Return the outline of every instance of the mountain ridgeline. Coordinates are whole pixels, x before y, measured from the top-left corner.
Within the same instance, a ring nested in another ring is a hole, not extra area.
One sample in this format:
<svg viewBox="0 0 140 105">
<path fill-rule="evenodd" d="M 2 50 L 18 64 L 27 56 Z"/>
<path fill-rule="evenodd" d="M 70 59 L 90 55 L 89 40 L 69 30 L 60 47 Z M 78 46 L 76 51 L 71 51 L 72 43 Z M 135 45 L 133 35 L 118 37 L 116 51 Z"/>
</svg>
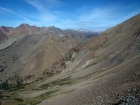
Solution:
<svg viewBox="0 0 140 105">
<path fill-rule="evenodd" d="M 101 32 L 97 32 L 91 31 L 89 36 L 88 34 L 90 33 L 80 32 L 82 31 L 66 30 L 62 30 L 58 28 L 53 26 L 51 27 L 43 27 L 31 26 L 27 24 L 22 24 L 17 27 L 16 28 L 3 26 L 0 27 L 0 41 L 1 41 L 9 37 L 10 36 L 18 36 L 22 34 L 29 34 L 31 35 L 36 34 L 40 35 L 38 34 L 44 34 L 44 33 L 49 35 L 52 36 L 52 35 L 62 37 L 73 38 L 79 41 L 82 41 L 88 38 L 90 38 L 99 34 Z"/>
</svg>

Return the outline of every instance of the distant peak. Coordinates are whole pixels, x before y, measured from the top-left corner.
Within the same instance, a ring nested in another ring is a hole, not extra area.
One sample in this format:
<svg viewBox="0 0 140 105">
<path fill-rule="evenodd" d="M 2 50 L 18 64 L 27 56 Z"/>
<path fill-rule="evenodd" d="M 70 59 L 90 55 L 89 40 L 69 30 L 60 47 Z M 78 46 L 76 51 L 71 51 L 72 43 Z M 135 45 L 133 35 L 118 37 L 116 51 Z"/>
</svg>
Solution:
<svg viewBox="0 0 140 105">
<path fill-rule="evenodd" d="M 28 24 L 23 23 L 18 26 L 18 27 L 23 26 L 31 26 Z"/>
<path fill-rule="evenodd" d="M 77 31 L 81 32 L 85 32 L 85 29 L 81 28 Z"/>
<path fill-rule="evenodd" d="M 86 30 L 82 28 L 81 28 L 77 31 L 85 33 L 100 33 L 104 31 L 100 30 Z"/>
</svg>

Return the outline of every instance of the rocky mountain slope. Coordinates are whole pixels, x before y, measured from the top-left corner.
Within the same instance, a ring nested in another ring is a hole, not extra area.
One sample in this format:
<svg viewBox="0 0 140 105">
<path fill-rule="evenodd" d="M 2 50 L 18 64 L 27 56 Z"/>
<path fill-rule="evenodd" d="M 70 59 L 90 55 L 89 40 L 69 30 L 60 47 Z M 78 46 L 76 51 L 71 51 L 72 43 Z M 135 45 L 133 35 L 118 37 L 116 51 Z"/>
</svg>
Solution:
<svg viewBox="0 0 140 105">
<path fill-rule="evenodd" d="M 72 65 L 75 67 L 71 67 L 76 70 L 82 69 L 93 64 L 97 64 L 97 62 L 104 62 L 102 65 L 105 67 L 103 68 L 111 67 L 118 64 L 122 63 L 128 60 L 138 54 L 139 54 L 140 48 L 140 36 L 139 38 L 140 30 L 140 15 L 138 15 L 116 26 L 111 28 L 100 34 L 100 35 L 93 38 L 84 43 L 83 44 L 76 47 L 75 50 L 73 50 L 71 55 L 73 56 L 74 60 L 73 62 L 69 62 L 68 65 Z M 76 64 L 75 66 L 72 64 Z"/>
<path fill-rule="evenodd" d="M 18 35 L 14 36 L 16 31 L 13 31 L 14 34 L 11 38 L 13 43 L 10 44 L 10 46 L 3 48 L 0 52 L 1 57 L 0 60 L 2 66 L 0 66 L 1 80 L 0 102 L 4 105 L 8 105 L 9 103 L 12 105 L 18 105 L 20 104 L 25 105 L 29 104 L 30 105 L 83 105 L 128 105 L 139 105 L 140 103 L 140 48 L 140 14 L 139 14 L 120 24 L 105 31 L 98 36 L 92 38 L 79 44 L 77 40 L 85 39 L 83 36 L 79 39 L 76 32 L 71 30 L 63 31 L 57 28 L 54 32 L 55 27 L 49 27 L 48 33 L 38 34 L 29 35 L 29 31 L 21 31 L 23 35 Z M 72 33 L 70 37 L 68 33 Z M 12 76 L 15 78 L 8 78 Z M 74 40 L 75 36 L 78 37 Z"/>
<path fill-rule="evenodd" d="M 61 38 L 53 35 L 49 36 L 48 34 L 35 34 L 31 35 L 27 34 L 22 35 L 14 37 L 13 36 L 7 40 L 5 41 L 9 41 L 10 44 L 9 45 L 5 42 L 8 46 L 0 51 L 0 65 L 0 70 L 2 77 L 1 75 L 1 80 L 5 80 L 5 79 L 14 75 L 14 73 L 17 73 L 21 75 L 22 76 L 33 75 L 33 74 L 38 77 L 45 69 L 51 69 L 52 64 L 56 62 L 66 54 L 71 48 L 75 47 L 78 43 L 76 40 L 69 38 Z"/>
<path fill-rule="evenodd" d="M 11 27 L 7 27 L 1 26 L 0 29 L 0 42 L 5 39 L 7 38 L 7 33 L 9 33 L 12 28 Z"/>
<path fill-rule="evenodd" d="M 77 31 L 74 31 L 74 37 L 72 31 L 68 32 L 65 31 L 55 27 L 43 27 L 31 26 L 27 24 L 21 24 L 21 25 L 15 28 L 9 27 L 3 27 L 5 26 L 0 27 L 1 32 L 0 33 L 0 42 L 1 40 L 0 47 L 0 71 L 2 76 L 1 77 L 1 82 L 2 82 L 15 75 L 16 74 L 21 74 L 19 75 L 23 77 L 23 76 L 34 75 L 35 77 L 39 77 L 44 71 L 45 70 L 47 70 L 52 73 L 58 72 L 61 66 L 62 61 L 58 61 L 60 60 L 64 57 L 66 53 L 68 53 L 70 49 L 74 47 L 79 43 L 84 40 L 88 39 L 88 36 L 86 39 L 86 35 Z M 57 63 L 57 67 L 53 66 Z"/>
<path fill-rule="evenodd" d="M 69 52 L 69 50 L 76 46 L 78 43 L 84 40 L 88 39 L 88 37 L 83 33 L 78 32 L 73 30 L 69 31 L 65 30 L 62 30 L 53 26 L 54 27 L 43 27 L 31 26 L 27 24 L 22 24 L 15 28 L 1 26 L 0 29 L 1 30 L 0 37 L 1 42 L 0 45 L 0 62 L 1 62 L 0 66 L 1 78 L 1 82 L 5 81 L 6 80 L 10 77 L 12 77 L 16 74 L 20 74 L 20 76 L 25 78 L 29 75 L 34 75 L 34 77 L 38 77 L 46 70 L 52 73 L 58 72 L 62 64 L 61 58 L 62 59 L 65 55 L 65 54 Z M 58 64 L 57 65 L 57 66 L 54 65 Z"/>
<path fill-rule="evenodd" d="M 91 105 L 89 104 L 98 105 L 102 104 L 107 105 L 127 105 L 125 104 L 134 105 L 139 105 L 140 103 L 140 94 L 139 90 L 140 86 L 140 71 L 139 73 L 140 67 L 140 15 L 138 15 L 118 25 L 107 30 L 99 35 L 78 46 L 69 53 L 66 57 L 66 59 L 69 55 L 72 59 L 71 61 L 67 60 L 65 61 L 66 67 L 62 72 L 65 73 L 74 72 L 76 72 L 71 75 L 73 79 L 74 78 L 85 78 L 84 80 L 89 82 L 86 84 L 80 86 L 84 86 L 87 88 L 83 88 L 75 93 L 66 97 L 56 99 L 56 101 L 60 100 L 59 104 L 54 101 L 49 102 L 46 104 L 55 105 L 59 105 L 63 104 L 68 105 L 85 105 L 83 104 Z M 56 104 L 50 104 L 52 103 L 50 102 L 54 103 Z"/>
</svg>

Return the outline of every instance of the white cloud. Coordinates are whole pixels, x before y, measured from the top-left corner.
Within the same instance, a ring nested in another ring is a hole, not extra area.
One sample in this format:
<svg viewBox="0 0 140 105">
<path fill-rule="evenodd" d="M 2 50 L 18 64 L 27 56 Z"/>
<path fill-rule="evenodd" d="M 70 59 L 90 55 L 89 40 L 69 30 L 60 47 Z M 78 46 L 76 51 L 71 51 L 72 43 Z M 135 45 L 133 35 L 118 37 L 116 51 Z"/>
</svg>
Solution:
<svg viewBox="0 0 140 105">
<path fill-rule="evenodd" d="M 11 13 L 16 14 L 18 14 L 6 8 L 0 7 L 1 10 Z"/>
<path fill-rule="evenodd" d="M 39 9 L 37 10 L 41 12 L 46 11 L 46 9 L 43 5 L 39 0 L 26 0 L 26 2 L 30 4 L 36 8 L 37 9 Z"/>
<path fill-rule="evenodd" d="M 62 23 L 60 25 L 58 24 L 59 27 L 63 27 L 64 28 L 68 27 L 72 27 L 76 29 L 80 28 L 84 28 L 86 29 L 90 27 L 90 29 L 99 28 L 99 30 L 101 26 L 101 29 L 105 28 L 105 26 L 108 27 L 110 27 L 112 23 L 104 24 L 108 21 L 115 18 L 113 14 L 116 12 L 113 12 L 117 9 L 114 7 L 107 8 L 107 7 L 98 8 L 94 7 L 95 8 L 89 7 L 83 7 L 79 9 L 78 9 L 76 13 L 77 16 L 74 16 L 74 14 L 70 14 L 67 16 L 62 19 L 64 20 L 62 20 L 58 23 Z M 73 17 L 75 18 L 72 18 Z"/>
<path fill-rule="evenodd" d="M 49 9 L 55 6 L 61 5 L 63 3 L 57 0 L 27 0 L 25 1 L 33 6 L 40 12 L 37 17 L 40 21 L 45 22 L 51 22 L 56 20 L 57 16 L 52 13 L 54 12 L 49 10 Z"/>
<path fill-rule="evenodd" d="M 23 19 L 24 19 L 25 22 L 29 22 L 31 21 L 27 18 L 11 10 L 6 8 L 0 7 L 1 10 L 14 14 L 18 16 Z"/>
<path fill-rule="evenodd" d="M 63 27 L 65 27 L 64 25 L 73 27 L 78 28 L 83 28 L 98 29 L 96 28 L 104 30 L 110 27 L 114 26 L 139 13 L 140 13 L 139 9 L 137 12 L 135 9 L 132 9 L 133 6 L 126 8 L 122 7 L 124 6 L 122 5 L 113 4 L 111 5 L 100 7 L 87 7 L 85 6 L 77 10 L 77 18 L 73 19 L 69 18 L 70 21 L 66 21 L 64 22 L 63 20 Z M 128 8 L 130 9 L 128 13 Z"/>
<path fill-rule="evenodd" d="M 92 21 L 96 20 L 96 21 L 100 18 L 104 19 L 109 18 L 113 18 L 113 13 L 115 13 L 115 8 L 110 8 L 112 7 L 108 8 L 92 8 L 91 10 L 91 8 L 87 10 L 85 10 L 87 11 L 83 13 L 83 11 L 81 14 L 79 18 L 80 21 Z"/>
<path fill-rule="evenodd" d="M 27 21 L 31 21 L 30 20 L 23 16 L 13 11 L 6 8 L 0 7 L 1 10 L 14 14 L 20 17 L 26 21 L 29 22 Z"/>
</svg>

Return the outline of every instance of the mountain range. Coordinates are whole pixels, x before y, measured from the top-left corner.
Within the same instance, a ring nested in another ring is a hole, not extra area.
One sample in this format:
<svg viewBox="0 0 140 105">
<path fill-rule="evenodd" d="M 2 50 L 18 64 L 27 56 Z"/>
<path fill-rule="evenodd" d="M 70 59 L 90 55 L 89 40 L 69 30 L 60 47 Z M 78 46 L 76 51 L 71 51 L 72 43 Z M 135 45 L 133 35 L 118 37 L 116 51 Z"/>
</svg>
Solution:
<svg viewBox="0 0 140 105">
<path fill-rule="evenodd" d="M 89 37 L 84 33 L 86 32 L 72 30 L 68 29 L 70 30 L 62 30 L 58 28 L 53 26 L 49 27 L 43 27 L 31 26 L 27 24 L 23 24 L 25 23 L 22 24 L 15 28 L 11 27 L 1 26 L 0 29 L 0 41 L 4 40 L 5 39 L 9 36 L 13 36 L 12 35 L 14 36 L 24 34 L 40 34 L 47 33 L 48 35 L 52 35 L 62 37 L 62 36 L 65 37 L 72 37 L 76 39 L 78 39 L 78 41 L 84 40 Z M 98 35 L 101 32 L 95 32 L 93 31 L 89 33 L 91 34 L 90 37 Z"/>
<path fill-rule="evenodd" d="M 53 26 L 51 27 L 43 27 L 31 26 L 27 24 L 22 24 L 16 28 L 0 26 L 0 31 L 0 88 L 1 88 L 0 95 L 0 101 L 2 105 L 22 105 L 81 105 L 140 105 L 140 14 L 139 14 L 103 32 L 91 32 L 80 29 L 79 31 L 71 30 L 62 30 Z"/>
</svg>

